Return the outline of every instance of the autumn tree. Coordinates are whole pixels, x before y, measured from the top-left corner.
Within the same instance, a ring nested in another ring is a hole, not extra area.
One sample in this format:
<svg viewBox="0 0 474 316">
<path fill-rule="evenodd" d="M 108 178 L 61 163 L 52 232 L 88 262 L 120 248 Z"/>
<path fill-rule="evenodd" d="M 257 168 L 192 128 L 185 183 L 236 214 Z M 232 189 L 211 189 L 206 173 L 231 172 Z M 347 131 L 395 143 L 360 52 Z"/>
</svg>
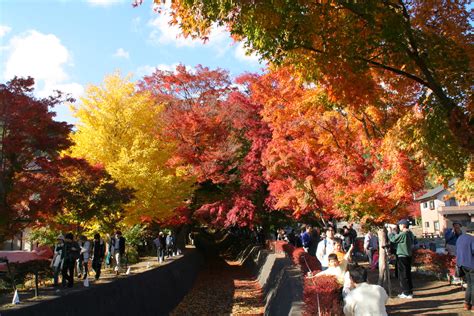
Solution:
<svg viewBox="0 0 474 316">
<path fill-rule="evenodd" d="M 208 35 L 214 23 L 225 24 L 236 39 L 243 40 L 248 48 L 275 64 L 294 65 L 306 80 L 326 88 L 329 99 L 340 102 L 346 107 L 363 112 L 370 106 L 378 106 L 380 101 L 391 100 L 390 106 L 402 109 L 410 107 L 415 110 L 400 118 L 398 130 L 408 129 L 407 133 L 392 133 L 397 139 L 396 144 L 404 151 L 408 147 L 428 165 L 434 163 L 433 170 L 446 178 L 462 175 L 467 167 L 469 156 L 474 150 L 474 136 L 472 86 L 472 26 L 470 19 L 469 1 L 398 1 L 251 1 L 209 0 L 178 0 L 172 2 L 171 8 L 175 23 L 180 25 L 184 34 L 204 38 Z"/>
<path fill-rule="evenodd" d="M 287 210 L 297 217 L 311 212 L 324 218 L 351 218 L 367 224 L 378 224 L 403 216 L 412 200 L 412 193 L 422 188 L 425 174 L 422 165 L 405 151 L 391 147 L 384 130 L 391 127 L 390 119 L 385 119 L 398 115 L 396 109 L 387 108 L 385 114 L 378 107 L 369 107 L 364 117 L 357 111 L 344 108 L 342 104 L 330 100 L 324 89 L 308 86 L 302 78 L 294 75 L 293 71 L 283 68 L 257 78 L 250 87 L 252 101 L 263 104 L 263 120 L 268 123 L 272 131 L 272 138 L 264 151 L 262 162 L 266 169 L 266 177 L 269 183 L 270 196 L 268 200 L 272 208 Z M 375 122 L 377 129 L 365 122 Z"/>
<path fill-rule="evenodd" d="M 144 78 L 140 85 L 143 90 L 150 91 L 159 102 L 165 105 L 163 116 L 167 126 L 163 131 L 163 136 L 177 144 L 176 152 L 170 162 L 174 165 L 188 168 L 189 172 L 196 177 L 198 184 L 192 203 L 196 211 L 193 216 L 217 226 L 243 226 L 252 225 L 257 219 L 258 213 L 263 211 L 266 194 L 266 185 L 263 175 L 263 168 L 261 164 L 261 153 L 270 138 L 270 132 L 267 125 L 261 119 L 260 113 L 261 108 L 260 104 L 252 103 L 244 91 L 238 91 L 236 82 L 244 88 L 247 80 L 244 76 L 233 83 L 227 72 L 220 69 L 212 70 L 199 65 L 190 71 L 180 64 L 174 72 L 157 70 L 151 75 Z"/>
<path fill-rule="evenodd" d="M 194 181 L 188 178 L 185 169 L 171 167 L 167 164 L 177 144 L 159 137 L 164 125 L 160 115 L 164 106 L 155 101 L 147 91 L 136 91 L 135 84 L 115 74 L 105 78 L 104 84 L 100 86 L 90 86 L 87 90 L 85 96 L 81 98 L 81 104 L 75 108 L 75 114 L 79 120 L 76 132 L 70 135 L 74 144 L 70 153 L 75 157 L 84 158 L 92 164 L 102 164 L 107 172 L 117 180 L 120 188 L 129 187 L 135 191 L 133 200 L 126 207 L 127 220 L 131 222 L 138 222 L 145 219 L 162 218 L 172 215 L 174 209 L 182 205 L 187 198 L 191 195 Z"/>
<path fill-rule="evenodd" d="M 47 172 L 48 168 L 56 161 L 60 151 L 67 148 L 70 144 L 68 135 L 72 127 L 64 122 L 58 122 L 53 120 L 55 113 L 50 109 L 68 99 L 59 94 L 43 99 L 38 98 L 33 95 L 34 80 L 30 78 L 25 79 L 15 78 L 5 84 L 0 84 L 0 240 L 4 239 L 7 233 L 14 234 L 35 220 L 41 212 L 52 212 L 57 206 L 55 198 L 57 191 L 51 185 L 50 176 Z"/>
<path fill-rule="evenodd" d="M 128 188 L 118 188 L 117 183 L 105 170 L 101 165 L 97 165 L 93 166 L 83 159 L 73 158 L 65 156 L 54 165 L 58 179 L 57 184 L 60 188 L 58 199 L 61 201 L 61 209 L 46 223 L 51 226 L 53 222 L 64 231 L 69 230 L 80 232 L 87 230 L 95 232 L 99 231 L 104 233 L 111 232 L 124 217 L 123 206 L 129 202 L 133 196 L 132 190 Z"/>
</svg>

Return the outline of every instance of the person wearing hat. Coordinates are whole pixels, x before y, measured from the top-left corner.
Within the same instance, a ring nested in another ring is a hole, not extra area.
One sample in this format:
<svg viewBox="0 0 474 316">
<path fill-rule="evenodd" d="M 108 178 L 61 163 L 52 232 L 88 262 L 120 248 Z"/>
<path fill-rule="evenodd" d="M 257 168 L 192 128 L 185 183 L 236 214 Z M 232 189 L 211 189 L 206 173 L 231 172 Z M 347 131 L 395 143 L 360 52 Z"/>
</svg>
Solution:
<svg viewBox="0 0 474 316">
<path fill-rule="evenodd" d="M 414 243 L 414 237 L 413 233 L 409 229 L 409 223 L 407 219 L 403 219 L 399 221 L 399 233 L 394 233 L 393 228 L 389 225 L 390 232 L 388 236 L 390 241 L 395 244 L 397 249 L 396 254 L 398 259 L 397 263 L 398 275 L 400 283 L 400 287 L 402 291 L 398 296 L 400 298 L 409 299 L 413 298 L 413 294 L 412 290 L 413 288 L 411 272 L 412 252 L 413 247 Z"/>
<path fill-rule="evenodd" d="M 462 227 L 461 223 L 456 221 L 454 221 L 452 225 L 454 227 L 451 229 L 447 229 L 445 233 L 446 249 L 450 255 L 455 256 L 456 256 L 456 243 L 459 237 L 462 233 L 461 227 Z"/>
<path fill-rule="evenodd" d="M 465 295 L 464 310 L 472 310 L 474 303 L 474 287 L 473 289 L 474 281 L 474 223 L 468 223 L 465 234 L 461 234 L 457 239 L 456 246 L 456 265 L 461 269 L 464 274 L 464 278 L 467 284 Z"/>
<path fill-rule="evenodd" d="M 59 275 L 62 269 L 62 264 L 63 260 L 62 258 L 62 254 L 64 243 L 64 237 L 61 233 L 57 238 L 57 242 L 54 248 L 54 253 L 53 258 L 51 264 L 51 266 L 53 270 L 53 277 L 54 287 L 56 287 L 59 285 L 58 281 Z"/>
</svg>

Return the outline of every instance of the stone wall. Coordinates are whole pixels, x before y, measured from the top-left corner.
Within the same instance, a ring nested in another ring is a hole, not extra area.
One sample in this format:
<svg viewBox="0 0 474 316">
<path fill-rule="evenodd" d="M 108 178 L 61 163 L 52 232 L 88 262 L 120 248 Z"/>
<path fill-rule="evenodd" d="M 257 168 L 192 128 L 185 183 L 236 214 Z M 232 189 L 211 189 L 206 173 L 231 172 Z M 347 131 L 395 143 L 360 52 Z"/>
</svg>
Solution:
<svg viewBox="0 0 474 316">
<path fill-rule="evenodd" d="M 188 249 L 182 258 L 163 266 L 145 272 L 119 279 L 109 283 L 64 295 L 58 298 L 36 304 L 21 307 L 17 309 L 1 312 L 2 316 L 15 316 L 54 315 L 69 316 L 78 315 L 82 316 L 101 315 L 167 315 L 178 304 L 193 285 L 195 279 L 203 264 L 203 257 L 199 252 L 193 249 Z"/>
<path fill-rule="evenodd" d="M 303 307 L 303 287 L 301 273 L 298 267 L 295 267 L 290 259 L 286 257 L 284 253 L 277 253 L 255 246 L 243 252 L 245 255 L 243 259 L 244 265 L 254 271 L 263 290 L 265 306 L 265 315 L 302 315 Z"/>
</svg>

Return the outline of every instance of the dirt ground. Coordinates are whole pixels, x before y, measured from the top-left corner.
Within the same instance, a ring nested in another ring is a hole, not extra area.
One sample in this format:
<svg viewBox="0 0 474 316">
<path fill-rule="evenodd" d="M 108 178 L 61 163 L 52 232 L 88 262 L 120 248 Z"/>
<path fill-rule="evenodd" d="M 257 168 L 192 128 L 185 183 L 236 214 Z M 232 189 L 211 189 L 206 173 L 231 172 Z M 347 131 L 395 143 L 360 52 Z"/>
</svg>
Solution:
<svg viewBox="0 0 474 316">
<path fill-rule="evenodd" d="M 401 299 L 396 296 L 400 293 L 400 288 L 398 280 L 392 277 L 391 282 L 392 293 L 387 305 L 387 313 L 391 315 L 474 315 L 474 312 L 467 312 L 463 310 L 464 296 L 465 292 L 460 285 L 450 285 L 448 281 L 444 280 L 439 280 L 432 276 L 415 273 L 413 275 L 414 295 L 413 299 Z M 377 271 L 371 271 L 369 274 L 369 283 L 377 283 Z"/>
<path fill-rule="evenodd" d="M 451 285 L 446 281 L 440 281 L 431 277 L 419 275 L 415 275 L 413 280 L 414 288 L 414 298 L 410 300 L 405 299 L 401 299 L 395 296 L 399 293 L 399 285 L 396 279 L 394 280 L 392 297 L 389 301 L 387 308 L 387 312 L 391 315 L 467 315 L 472 313 L 463 310 L 464 292 L 460 285 Z"/>
</svg>

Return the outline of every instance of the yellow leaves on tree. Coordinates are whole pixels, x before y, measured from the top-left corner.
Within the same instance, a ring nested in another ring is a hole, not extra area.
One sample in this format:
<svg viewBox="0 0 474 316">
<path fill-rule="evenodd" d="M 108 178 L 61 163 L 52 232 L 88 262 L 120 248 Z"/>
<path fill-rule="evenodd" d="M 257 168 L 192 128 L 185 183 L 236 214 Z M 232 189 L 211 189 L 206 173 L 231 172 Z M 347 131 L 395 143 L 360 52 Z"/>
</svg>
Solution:
<svg viewBox="0 0 474 316">
<path fill-rule="evenodd" d="M 147 92 L 137 92 L 135 84 L 126 79 L 121 78 L 118 73 L 105 78 L 103 86 L 90 86 L 82 99 L 81 105 L 75 109 L 75 114 L 79 121 L 76 132 L 70 135 L 75 144 L 72 149 L 72 155 L 85 158 L 90 162 L 103 164 L 106 170 L 118 181 L 120 186 L 129 187 L 135 190 L 134 198 L 127 206 L 126 221 L 131 222 L 155 218 L 163 219 L 171 215 L 174 209 L 182 205 L 184 200 L 189 197 L 192 191 L 192 179 L 186 178 L 186 174 L 179 170 L 169 167 L 167 163 L 173 153 L 174 145 L 168 141 L 161 140 L 159 135 L 163 125 L 161 117 L 163 107 L 155 102 Z"/>
</svg>

